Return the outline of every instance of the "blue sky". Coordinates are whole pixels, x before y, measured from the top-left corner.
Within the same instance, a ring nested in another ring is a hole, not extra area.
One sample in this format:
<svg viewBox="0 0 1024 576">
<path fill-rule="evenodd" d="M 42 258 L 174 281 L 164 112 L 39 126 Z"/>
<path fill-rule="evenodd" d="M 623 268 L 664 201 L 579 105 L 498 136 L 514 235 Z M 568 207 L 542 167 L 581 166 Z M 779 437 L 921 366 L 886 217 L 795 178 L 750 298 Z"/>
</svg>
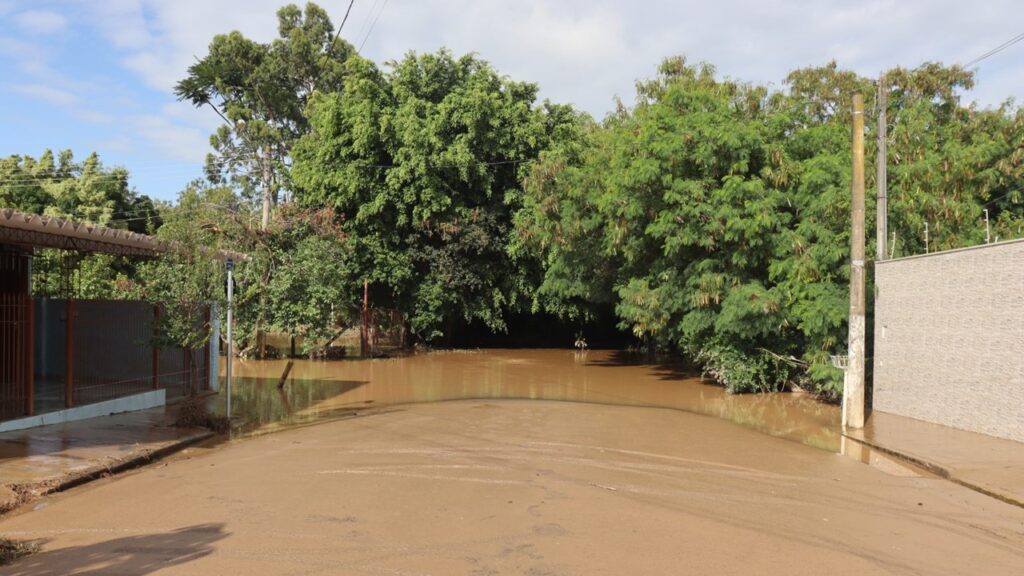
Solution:
<svg viewBox="0 0 1024 576">
<path fill-rule="evenodd" d="M 837 60 L 841 66 L 869 76 L 894 65 L 913 66 L 927 60 L 963 63 L 1023 31 L 1016 0 L 969 2 L 937 0 L 782 0 L 775 2 L 720 0 L 715 2 L 576 0 L 357 0 L 343 35 L 375 61 L 397 58 L 408 50 L 431 51 L 446 45 L 458 53 L 474 51 L 514 78 L 539 82 L 544 97 L 575 104 L 600 117 L 612 108 L 615 95 L 630 102 L 635 79 L 650 76 L 661 57 L 680 53 L 715 64 L 721 74 L 747 80 L 779 84 L 789 69 Z M 219 121 L 213 113 L 176 102 L 170 90 L 196 56 L 202 58 L 213 35 L 235 29 L 264 42 L 275 36 L 277 0 L 0 0 L 0 156 L 71 148 L 79 158 L 97 150 L 106 164 L 126 167 L 138 192 L 171 200 L 188 181 L 200 175 L 210 133 Z M 1024 41 L 980 64 L 977 88 L 965 97 L 992 106 L 1009 97 L 1024 98 Z M 339 24 L 348 0 L 319 1 Z"/>
</svg>

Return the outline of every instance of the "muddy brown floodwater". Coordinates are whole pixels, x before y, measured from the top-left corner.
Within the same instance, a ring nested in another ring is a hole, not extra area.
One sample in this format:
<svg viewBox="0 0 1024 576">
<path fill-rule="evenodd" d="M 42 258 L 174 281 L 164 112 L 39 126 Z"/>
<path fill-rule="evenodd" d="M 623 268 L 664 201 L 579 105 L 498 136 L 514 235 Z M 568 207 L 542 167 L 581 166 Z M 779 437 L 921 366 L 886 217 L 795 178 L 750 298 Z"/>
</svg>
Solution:
<svg viewBox="0 0 1024 576">
<path fill-rule="evenodd" d="M 395 360 L 296 363 L 283 391 L 275 386 L 285 362 L 239 362 L 234 400 L 245 440 L 187 450 L 178 457 L 53 497 L 0 521 L 0 536 L 42 542 L 42 553 L 0 568 L 0 576 L 293 574 L 498 575 L 550 576 L 715 574 L 816 575 L 915 574 L 1020 576 L 1024 562 L 1024 511 L 949 482 L 899 468 L 869 467 L 831 452 L 839 443 L 837 410 L 800 394 L 733 396 L 667 366 L 644 365 L 612 352 L 494 350 L 427 354 Z"/>
<path fill-rule="evenodd" d="M 526 399 L 669 408 L 718 417 L 762 432 L 835 452 L 840 449 L 839 407 L 823 404 L 806 393 L 729 395 L 720 387 L 670 365 L 646 363 L 634 355 L 611 351 L 536 350 L 532 349 L 437 352 L 392 359 L 329 362 L 296 360 L 283 391 L 276 387 L 286 361 L 235 361 L 234 372 L 233 414 L 238 420 L 237 434 L 248 435 L 345 416 L 358 411 L 415 403 L 470 399 Z"/>
</svg>

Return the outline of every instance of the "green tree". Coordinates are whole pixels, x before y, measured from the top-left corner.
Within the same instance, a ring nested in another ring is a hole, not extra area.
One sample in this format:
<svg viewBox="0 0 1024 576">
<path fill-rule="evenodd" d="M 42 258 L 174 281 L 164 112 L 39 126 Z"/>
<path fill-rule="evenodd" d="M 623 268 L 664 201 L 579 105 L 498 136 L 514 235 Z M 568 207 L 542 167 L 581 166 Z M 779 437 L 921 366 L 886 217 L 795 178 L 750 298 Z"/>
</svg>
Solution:
<svg viewBox="0 0 1024 576">
<path fill-rule="evenodd" d="M 619 109 L 598 126 L 588 127 L 577 141 L 552 150 L 531 171 L 511 242 L 513 253 L 531 255 L 543 263 L 544 276 L 535 295 L 538 307 L 567 317 L 586 313 L 594 303 L 613 301 L 622 326 L 655 348 L 680 350 L 733 391 L 777 389 L 798 379 L 833 398 L 841 391 L 841 373 L 830 366 L 829 355 L 844 352 L 848 295 L 850 133 L 850 96 L 857 91 L 868 95 L 868 111 L 874 105 L 872 81 L 839 69 L 834 63 L 789 74 L 786 92 L 716 78 L 712 67 L 675 58 L 666 60 L 654 80 L 639 83 L 636 107 Z M 889 70 L 890 229 L 897 231 L 896 255 L 924 253 L 923 227 L 929 223 L 932 251 L 984 242 L 983 210 L 987 208 L 1001 239 L 1020 234 L 1021 112 L 1009 102 L 993 110 L 960 105 L 960 93 L 974 82 L 970 72 L 927 62 L 918 68 Z M 869 206 L 869 227 L 874 225 L 873 206 Z"/>
<path fill-rule="evenodd" d="M 288 335 L 302 338 L 303 352 L 310 355 L 358 317 L 361 300 L 359 292 L 353 288 L 360 283 L 352 268 L 352 250 L 334 211 L 330 209 L 309 210 L 287 207 L 278 212 L 266 240 L 273 258 L 273 271 L 266 286 L 269 308 L 267 315 L 272 328 Z"/>
<path fill-rule="evenodd" d="M 537 86 L 501 77 L 489 64 L 472 55 L 458 58 L 443 50 L 435 54 L 410 54 L 384 72 L 365 59 L 352 58 L 344 92 L 318 94 L 309 105 L 312 131 L 295 146 L 292 175 L 300 201 L 310 207 L 329 206 L 337 211 L 352 247 L 354 277 L 371 281 L 375 303 L 407 311 L 413 332 L 427 339 L 440 335 L 449 322 L 480 320 L 494 330 L 504 330 L 504 313 L 527 305 L 532 281 L 529 268 L 515 265 L 506 250 L 513 214 L 521 204 L 521 180 L 533 160 L 553 142 L 571 133 L 580 116 L 570 108 L 536 101 Z"/>
<path fill-rule="evenodd" d="M 349 43 L 337 37 L 326 11 L 310 2 L 301 11 L 296 5 L 287 5 L 277 11 L 279 37 L 268 44 L 247 39 L 238 31 L 216 36 L 210 44 L 208 55 L 190 67 L 187 76 L 176 85 L 175 93 L 180 100 L 186 100 L 198 107 L 209 105 L 226 121 L 210 138 L 214 152 L 207 157 L 207 176 L 215 183 L 231 182 L 250 195 L 259 187 L 263 209 L 261 222 L 264 229 L 269 226 L 271 206 L 277 204 L 280 190 L 290 188 L 288 170 L 291 148 L 295 140 L 307 132 L 309 125 L 304 113 L 308 100 L 316 90 L 331 92 L 343 90 L 345 83 L 345 63 L 355 52 Z"/>
<path fill-rule="evenodd" d="M 56 162 L 52 152 L 47 149 L 38 159 L 28 156 L 13 156 L 0 159 L 0 206 L 38 214 L 72 219 L 76 221 L 145 233 L 155 231 L 162 223 L 156 206 L 151 198 L 140 194 L 129 186 L 129 173 L 123 168 L 106 168 L 97 154 L 92 153 L 82 162 L 76 162 L 70 149 L 60 152 Z M 118 298 L 124 293 L 123 286 L 135 273 L 135 261 L 129 258 L 100 254 L 81 254 L 53 249 L 37 251 L 33 266 L 33 286 L 36 293 L 42 295 L 64 295 L 69 286 L 75 287 L 74 296 L 81 298 Z"/>
</svg>

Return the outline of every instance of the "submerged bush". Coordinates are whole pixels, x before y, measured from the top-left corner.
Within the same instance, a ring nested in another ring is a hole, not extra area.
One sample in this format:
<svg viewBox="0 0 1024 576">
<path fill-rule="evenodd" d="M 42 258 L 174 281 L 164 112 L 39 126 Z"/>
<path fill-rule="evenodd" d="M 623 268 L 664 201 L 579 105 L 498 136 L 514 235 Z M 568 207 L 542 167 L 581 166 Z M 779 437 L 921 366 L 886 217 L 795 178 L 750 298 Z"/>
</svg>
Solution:
<svg viewBox="0 0 1024 576">
<path fill-rule="evenodd" d="M 8 564 L 20 558 L 34 554 L 39 551 L 38 543 L 30 541 L 19 541 L 0 538 L 0 566 Z"/>
<path fill-rule="evenodd" d="M 746 353 L 726 345 L 712 345 L 701 348 L 693 356 L 702 366 L 702 375 L 710 377 L 723 386 L 729 393 L 772 392 L 785 390 L 792 381 L 797 371 L 792 364 L 776 356 L 763 351 L 757 351 L 753 353 Z"/>
<path fill-rule="evenodd" d="M 230 431 L 230 419 L 225 416 L 210 413 L 205 398 L 189 397 L 180 404 L 175 426 L 185 428 L 201 427 L 206 428 L 216 433 L 226 433 Z"/>
</svg>

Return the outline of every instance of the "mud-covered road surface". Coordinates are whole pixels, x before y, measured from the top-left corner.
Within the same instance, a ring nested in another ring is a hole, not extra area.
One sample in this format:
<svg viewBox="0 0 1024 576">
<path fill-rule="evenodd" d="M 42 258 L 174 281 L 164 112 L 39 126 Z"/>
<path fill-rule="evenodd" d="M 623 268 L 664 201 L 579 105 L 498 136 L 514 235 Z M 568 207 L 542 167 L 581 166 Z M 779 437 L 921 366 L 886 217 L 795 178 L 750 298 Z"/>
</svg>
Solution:
<svg viewBox="0 0 1024 576">
<path fill-rule="evenodd" d="M 677 410 L 534 400 L 465 400 L 397 406 L 357 417 L 283 431 L 208 449 L 191 449 L 182 457 L 66 493 L 0 522 L 0 536 L 42 540 L 43 552 L 0 569 L 0 575 L 36 576 L 178 574 L 182 575 L 269 574 L 525 575 L 742 574 L 780 575 L 951 574 L 1020 575 L 1024 566 L 1024 511 L 939 479 L 887 473 L 838 454 L 766 435 L 724 420 Z"/>
</svg>

